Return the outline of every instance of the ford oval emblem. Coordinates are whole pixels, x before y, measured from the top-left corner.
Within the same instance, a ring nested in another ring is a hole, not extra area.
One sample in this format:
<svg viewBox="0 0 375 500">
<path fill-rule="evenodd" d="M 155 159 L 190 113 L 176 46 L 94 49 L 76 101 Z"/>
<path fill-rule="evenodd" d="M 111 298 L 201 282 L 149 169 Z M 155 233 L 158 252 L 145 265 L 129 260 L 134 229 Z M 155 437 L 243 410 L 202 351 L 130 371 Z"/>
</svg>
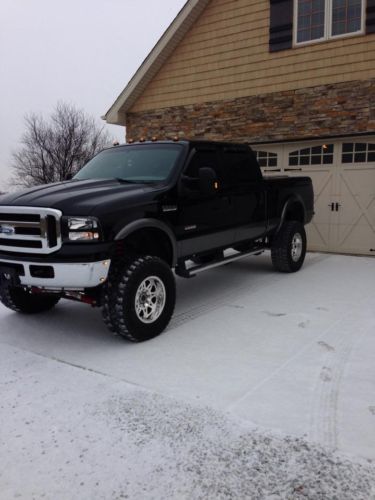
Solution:
<svg viewBox="0 0 375 500">
<path fill-rule="evenodd" d="M 0 225 L 0 234 L 9 235 L 14 235 L 15 233 L 15 229 L 13 226 L 5 225 Z"/>
</svg>

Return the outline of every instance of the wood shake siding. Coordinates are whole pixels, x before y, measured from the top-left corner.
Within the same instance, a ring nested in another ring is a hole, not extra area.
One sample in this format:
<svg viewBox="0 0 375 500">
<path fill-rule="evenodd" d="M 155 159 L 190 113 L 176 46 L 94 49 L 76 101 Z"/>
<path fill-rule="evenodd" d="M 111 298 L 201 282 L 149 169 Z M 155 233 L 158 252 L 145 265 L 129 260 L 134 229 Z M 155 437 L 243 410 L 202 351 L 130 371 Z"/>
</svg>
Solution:
<svg viewBox="0 0 375 500">
<path fill-rule="evenodd" d="M 367 80 L 375 78 L 375 34 L 364 36 L 355 36 L 322 42 L 278 52 L 269 52 L 270 9 L 268 0 L 211 0 L 206 9 L 136 102 L 130 111 L 134 113 L 151 110 L 260 95 L 357 80 Z"/>
</svg>

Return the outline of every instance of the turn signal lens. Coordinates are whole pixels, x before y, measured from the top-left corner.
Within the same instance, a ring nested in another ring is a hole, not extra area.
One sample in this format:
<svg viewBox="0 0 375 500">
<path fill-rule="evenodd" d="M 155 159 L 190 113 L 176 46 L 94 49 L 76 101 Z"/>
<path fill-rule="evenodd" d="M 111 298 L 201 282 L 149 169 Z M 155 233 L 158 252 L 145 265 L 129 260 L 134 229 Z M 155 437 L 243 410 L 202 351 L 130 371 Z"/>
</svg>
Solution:
<svg viewBox="0 0 375 500">
<path fill-rule="evenodd" d="M 69 232 L 69 240 L 73 241 L 82 240 L 98 240 L 99 238 L 99 233 L 97 232 Z"/>
</svg>

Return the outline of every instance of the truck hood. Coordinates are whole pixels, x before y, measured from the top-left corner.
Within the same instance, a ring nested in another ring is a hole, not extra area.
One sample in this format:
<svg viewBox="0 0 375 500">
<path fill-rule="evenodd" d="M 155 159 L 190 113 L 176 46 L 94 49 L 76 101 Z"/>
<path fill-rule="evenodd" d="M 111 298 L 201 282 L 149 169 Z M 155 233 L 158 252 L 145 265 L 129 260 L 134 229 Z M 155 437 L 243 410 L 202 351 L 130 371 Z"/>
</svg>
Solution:
<svg viewBox="0 0 375 500">
<path fill-rule="evenodd" d="M 61 210 L 63 214 L 72 215 L 86 215 L 95 214 L 99 211 L 105 210 L 106 206 L 112 207 L 118 203 L 124 208 L 128 206 L 138 205 L 142 199 L 149 198 L 146 194 L 156 190 L 155 186 L 142 184 L 129 184 L 121 183 L 113 179 L 96 180 L 68 181 L 35 187 L 20 192 L 12 193 L 0 197 L 0 205 L 22 206 L 45 207 L 53 208 Z"/>
</svg>

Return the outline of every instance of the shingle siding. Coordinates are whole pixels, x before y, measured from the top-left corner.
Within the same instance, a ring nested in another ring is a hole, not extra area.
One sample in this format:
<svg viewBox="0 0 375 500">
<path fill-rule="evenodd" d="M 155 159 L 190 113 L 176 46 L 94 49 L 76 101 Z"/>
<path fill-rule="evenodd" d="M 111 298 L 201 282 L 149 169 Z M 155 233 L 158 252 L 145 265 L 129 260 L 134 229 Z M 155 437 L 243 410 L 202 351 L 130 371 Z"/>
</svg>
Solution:
<svg viewBox="0 0 375 500">
<path fill-rule="evenodd" d="M 136 112 L 253 96 L 260 94 L 282 92 L 310 87 L 375 78 L 375 34 L 338 39 L 277 52 L 270 51 L 270 2 L 266 0 L 212 0 L 171 56 L 156 75 L 130 111 Z"/>
</svg>

